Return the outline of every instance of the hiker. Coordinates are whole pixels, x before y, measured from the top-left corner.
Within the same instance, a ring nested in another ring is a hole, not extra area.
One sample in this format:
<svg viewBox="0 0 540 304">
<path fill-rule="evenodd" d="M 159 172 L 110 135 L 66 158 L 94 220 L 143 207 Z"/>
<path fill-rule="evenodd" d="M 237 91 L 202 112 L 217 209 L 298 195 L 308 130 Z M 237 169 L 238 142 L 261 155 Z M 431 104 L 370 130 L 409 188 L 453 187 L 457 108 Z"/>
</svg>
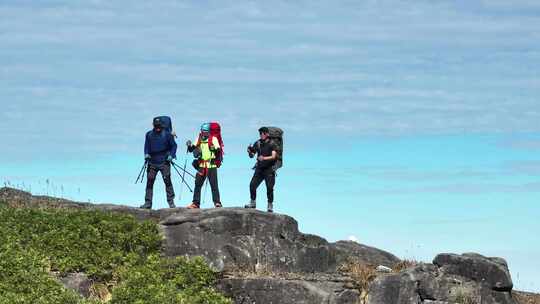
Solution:
<svg viewBox="0 0 540 304">
<path fill-rule="evenodd" d="M 167 121 L 168 117 L 156 117 L 153 121 L 153 129 L 146 133 L 144 150 L 145 156 L 145 160 L 148 164 L 147 173 L 147 180 L 145 202 L 140 208 L 147 209 L 151 209 L 152 205 L 153 191 L 154 183 L 158 172 L 161 172 L 166 188 L 167 201 L 170 208 L 175 208 L 174 200 L 175 195 L 171 178 L 171 163 L 176 156 L 177 145 L 172 134 L 167 125 Z"/>
<path fill-rule="evenodd" d="M 189 152 L 194 152 L 195 160 L 193 164 L 197 171 L 195 181 L 195 185 L 192 203 L 186 208 L 193 209 L 200 209 L 200 202 L 201 190 L 207 178 L 210 184 L 214 206 L 218 208 L 222 207 L 219 191 L 218 182 L 218 172 L 217 170 L 221 164 L 223 152 L 223 143 L 222 143 L 219 124 L 215 123 L 203 123 L 200 129 L 200 133 L 194 144 L 190 141 L 185 142 Z"/>
<path fill-rule="evenodd" d="M 264 179 L 266 185 L 268 202 L 267 209 L 268 212 L 273 212 L 274 191 L 273 190 L 275 183 L 276 171 L 278 167 L 279 153 L 278 155 L 279 147 L 270 139 L 270 131 L 268 127 L 261 127 L 259 130 L 260 139 L 248 147 L 247 150 L 249 157 L 252 158 L 257 154 L 257 162 L 254 168 L 255 171 L 250 183 L 250 202 L 244 208 L 256 208 L 256 192 L 258 187 Z"/>
</svg>

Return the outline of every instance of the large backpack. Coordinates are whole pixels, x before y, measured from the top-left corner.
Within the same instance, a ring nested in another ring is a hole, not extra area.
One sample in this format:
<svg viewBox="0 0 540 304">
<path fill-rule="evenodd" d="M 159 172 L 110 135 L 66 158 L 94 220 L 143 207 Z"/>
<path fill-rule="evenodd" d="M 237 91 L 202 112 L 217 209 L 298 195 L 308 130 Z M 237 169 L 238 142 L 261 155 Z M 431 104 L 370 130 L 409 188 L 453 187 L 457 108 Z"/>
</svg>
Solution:
<svg viewBox="0 0 540 304">
<path fill-rule="evenodd" d="M 273 167 L 274 171 L 282 167 L 283 163 L 283 130 L 277 127 L 267 127 L 269 131 L 269 134 L 271 142 L 277 147 L 277 160 L 274 166 Z"/>
<path fill-rule="evenodd" d="M 214 163 L 218 168 L 220 167 L 223 161 L 224 149 L 224 145 L 221 133 L 221 127 L 219 123 L 217 122 L 210 122 L 210 135 L 208 139 L 208 143 L 210 148 L 212 147 L 214 137 L 217 139 L 220 146 L 219 150 L 215 156 Z M 197 142 L 196 146 L 199 146 L 201 141 L 201 134 L 199 134 L 199 138 Z"/>
<path fill-rule="evenodd" d="M 159 117 L 155 117 L 153 121 L 159 120 L 160 121 L 163 128 L 165 130 L 172 134 L 173 133 L 172 128 L 172 121 L 170 117 L 168 116 L 157 116 Z"/>
</svg>

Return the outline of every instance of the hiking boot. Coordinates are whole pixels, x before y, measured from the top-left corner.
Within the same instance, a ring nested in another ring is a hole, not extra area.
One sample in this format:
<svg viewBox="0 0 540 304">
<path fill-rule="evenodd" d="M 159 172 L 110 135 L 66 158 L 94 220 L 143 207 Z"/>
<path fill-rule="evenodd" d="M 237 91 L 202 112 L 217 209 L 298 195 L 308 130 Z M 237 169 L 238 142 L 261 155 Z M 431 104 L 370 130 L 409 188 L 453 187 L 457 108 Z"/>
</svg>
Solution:
<svg viewBox="0 0 540 304">
<path fill-rule="evenodd" d="M 142 205 L 138 208 L 145 209 L 151 209 L 152 207 L 152 205 L 147 203 L 146 203 Z"/>
<path fill-rule="evenodd" d="M 176 208 L 176 207 L 173 201 L 169 201 L 171 202 L 168 202 L 169 206 L 169 208 Z"/>
<path fill-rule="evenodd" d="M 256 202 L 255 200 L 251 200 L 251 201 L 243 207 L 247 208 L 256 208 Z"/>
<path fill-rule="evenodd" d="M 215 202 L 217 203 L 214 203 L 215 208 L 222 208 L 222 204 L 219 202 Z"/>
<path fill-rule="evenodd" d="M 273 211 L 273 203 L 271 203 L 269 202 L 267 206 L 267 212 L 272 213 Z"/>
<path fill-rule="evenodd" d="M 200 209 L 200 206 L 198 204 L 194 203 L 193 203 L 189 205 L 188 204 L 187 209 Z"/>
</svg>

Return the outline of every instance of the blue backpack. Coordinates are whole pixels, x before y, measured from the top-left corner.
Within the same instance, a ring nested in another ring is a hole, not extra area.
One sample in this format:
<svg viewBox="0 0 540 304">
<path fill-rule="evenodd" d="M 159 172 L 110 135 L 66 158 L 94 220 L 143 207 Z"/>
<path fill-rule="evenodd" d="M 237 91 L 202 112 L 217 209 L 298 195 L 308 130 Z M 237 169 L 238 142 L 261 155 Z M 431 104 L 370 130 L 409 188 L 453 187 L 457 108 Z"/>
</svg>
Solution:
<svg viewBox="0 0 540 304">
<path fill-rule="evenodd" d="M 160 121 L 163 128 L 165 130 L 172 134 L 172 121 L 170 117 L 168 116 L 158 116 L 153 119 L 153 121 L 159 120 Z"/>
</svg>

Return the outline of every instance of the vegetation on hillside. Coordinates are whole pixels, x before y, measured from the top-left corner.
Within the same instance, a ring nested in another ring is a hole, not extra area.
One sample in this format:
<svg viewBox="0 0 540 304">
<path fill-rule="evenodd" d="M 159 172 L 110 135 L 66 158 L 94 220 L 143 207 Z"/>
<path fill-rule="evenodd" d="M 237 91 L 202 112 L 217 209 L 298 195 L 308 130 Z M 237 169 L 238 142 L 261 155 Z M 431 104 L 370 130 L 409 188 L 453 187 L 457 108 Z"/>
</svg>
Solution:
<svg viewBox="0 0 540 304">
<path fill-rule="evenodd" d="M 143 304 L 178 303 L 230 303 L 230 301 L 212 289 L 216 276 L 200 258 L 191 259 L 183 258 L 169 259 L 160 257 L 161 237 L 156 223 L 149 221 L 139 222 L 131 216 L 97 211 L 51 209 L 11 208 L 0 202 L 0 277 L 0 304 L 27 303 L 45 304 L 54 303 L 75 303 L 82 304 L 99 303 L 103 300 L 109 300 L 112 304 L 135 303 Z M 93 299 L 87 300 L 64 288 L 52 274 L 57 272 L 61 275 L 74 272 L 83 272 L 93 280 L 96 293 Z"/>
</svg>

